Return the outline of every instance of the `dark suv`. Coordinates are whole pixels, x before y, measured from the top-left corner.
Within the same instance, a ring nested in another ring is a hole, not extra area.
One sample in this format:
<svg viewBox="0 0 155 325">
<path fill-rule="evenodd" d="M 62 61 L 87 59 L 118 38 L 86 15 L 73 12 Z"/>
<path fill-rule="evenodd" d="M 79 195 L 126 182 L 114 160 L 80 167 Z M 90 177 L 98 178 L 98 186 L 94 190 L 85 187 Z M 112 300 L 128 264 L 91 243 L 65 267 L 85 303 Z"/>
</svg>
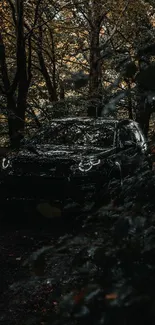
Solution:
<svg viewBox="0 0 155 325">
<path fill-rule="evenodd" d="M 64 205 L 72 200 L 82 206 L 88 201 L 92 201 L 96 202 L 99 197 L 103 197 L 101 201 L 104 204 L 104 195 L 107 191 L 109 182 L 112 177 L 118 178 L 121 185 L 125 176 L 134 172 L 138 168 L 142 158 L 148 160 L 148 152 L 146 140 L 138 124 L 131 120 L 120 120 L 97 118 L 64 118 L 62 119 L 54 119 L 48 127 L 44 127 L 40 132 L 22 145 L 19 151 L 10 153 L 3 158 L 1 162 L 1 198 L 3 202 L 13 202 L 29 200 L 37 203 L 48 201 L 53 205 L 57 202 L 61 202 L 62 210 Z"/>
</svg>

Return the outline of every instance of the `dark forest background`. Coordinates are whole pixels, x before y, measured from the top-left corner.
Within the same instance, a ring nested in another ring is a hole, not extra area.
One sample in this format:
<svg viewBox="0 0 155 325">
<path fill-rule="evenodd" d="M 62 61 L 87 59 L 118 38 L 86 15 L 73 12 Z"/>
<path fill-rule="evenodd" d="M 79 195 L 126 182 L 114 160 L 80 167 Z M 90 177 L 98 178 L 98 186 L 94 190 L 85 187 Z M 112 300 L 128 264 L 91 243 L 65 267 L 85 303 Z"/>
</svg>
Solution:
<svg viewBox="0 0 155 325">
<path fill-rule="evenodd" d="M 2 135 L 8 135 L 8 139 L 13 148 L 19 146 L 19 142 L 26 132 L 30 132 L 40 127 L 43 123 L 47 123 L 53 117 L 59 117 L 69 115 L 79 115 L 100 116 L 106 114 L 118 116 L 124 116 L 135 119 L 139 122 L 146 135 L 148 134 L 150 116 L 155 110 L 154 100 L 155 94 L 155 67 L 154 63 L 155 51 L 155 5 L 153 0 L 134 1 L 124 0 L 93 1 L 83 0 L 58 1 L 50 0 L 8 0 L 0 2 L 0 126 Z"/>
</svg>

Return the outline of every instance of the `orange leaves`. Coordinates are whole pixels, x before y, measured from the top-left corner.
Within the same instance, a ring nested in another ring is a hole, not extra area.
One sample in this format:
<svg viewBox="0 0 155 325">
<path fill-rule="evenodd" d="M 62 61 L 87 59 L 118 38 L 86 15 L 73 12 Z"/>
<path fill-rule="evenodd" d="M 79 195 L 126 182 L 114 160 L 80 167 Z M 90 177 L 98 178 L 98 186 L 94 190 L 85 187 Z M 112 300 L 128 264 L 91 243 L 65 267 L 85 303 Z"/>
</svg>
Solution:
<svg viewBox="0 0 155 325">
<path fill-rule="evenodd" d="M 117 293 L 113 292 L 114 293 L 110 293 L 105 296 L 105 299 L 108 300 L 114 300 L 118 298 L 118 297 Z"/>
</svg>

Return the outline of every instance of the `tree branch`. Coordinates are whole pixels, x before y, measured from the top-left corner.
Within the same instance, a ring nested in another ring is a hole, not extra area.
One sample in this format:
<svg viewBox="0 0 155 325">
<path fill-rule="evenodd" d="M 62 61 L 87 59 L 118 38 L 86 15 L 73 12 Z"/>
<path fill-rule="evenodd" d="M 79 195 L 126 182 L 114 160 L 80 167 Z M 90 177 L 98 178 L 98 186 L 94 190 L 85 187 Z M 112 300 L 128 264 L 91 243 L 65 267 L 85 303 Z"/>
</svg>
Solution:
<svg viewBox="0 0 155 325">
<path fill-rule="evenodd" d="M 129 1 L 131 0 L 128 0 L 119 17 L 116 24 L 115 25 L 110 35 L 102 46 L 100 46 L 100 50 L 103 50 L 107 44 L 111 39 L 114 35 L 117 30 L 117 29 L 119 25 L 122 20 L 124 12 L 126 11 L 129 4 Z"/>
<path fill-rule="evenodd" d="M 15 8 L 12 1 L 10 0 L 8 0 L 8 2 L 10 5 L 12 13 L 12 15 L 15 26 L 17 26 L 17 24 L 16 13 Z"/>
<path fill-rule="evenodd" d="M 38 128 L 42 127 L 41 126 L 41 124 L 38 118 L 33 109 L 30 105 L 27 106 L 30 108 L 27 108 L 27 111 L 34 119 Z"/>
</svg>

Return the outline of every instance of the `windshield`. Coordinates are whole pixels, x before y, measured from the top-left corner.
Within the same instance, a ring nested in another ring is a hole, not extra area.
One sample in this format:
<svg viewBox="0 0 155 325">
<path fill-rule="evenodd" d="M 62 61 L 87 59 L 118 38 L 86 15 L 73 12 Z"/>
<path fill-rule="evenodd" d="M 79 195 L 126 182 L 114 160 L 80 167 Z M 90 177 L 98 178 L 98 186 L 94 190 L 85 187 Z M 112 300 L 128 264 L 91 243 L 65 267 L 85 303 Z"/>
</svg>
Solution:
<svg viewBox="0 0 155 325">
<path fill-rule="evenodd" d="M 32 143 L 40 144 L 63 145 L 70 145 L 68 146 L 77 145 L 81 146 L 86 145 L 90 145 L 98 147 L 112 147 L 114 143 L 114 139 L 115 123 L 105 122 L 99 122 L 92 120 L 82 121 L 68 120 L 64 121 L 59 121 L 55 122 L 55 120 L 51 125 L 49 129 L 49 127 L 43 130 L 39 135 L 32 138 Z"/>
<path fill-rule="evenodd" d="M 145 139 L 143 139 L 140 129 L 138 129 L 136 125 L 133 123 L 129 123 L 129 124 L 122 127 L 120 131 L 120 137 L 122 144 L 125 141 L 129 141 L 137 143 L 142 142 L 142 141 L 145 142 Z"/>
</svg>

